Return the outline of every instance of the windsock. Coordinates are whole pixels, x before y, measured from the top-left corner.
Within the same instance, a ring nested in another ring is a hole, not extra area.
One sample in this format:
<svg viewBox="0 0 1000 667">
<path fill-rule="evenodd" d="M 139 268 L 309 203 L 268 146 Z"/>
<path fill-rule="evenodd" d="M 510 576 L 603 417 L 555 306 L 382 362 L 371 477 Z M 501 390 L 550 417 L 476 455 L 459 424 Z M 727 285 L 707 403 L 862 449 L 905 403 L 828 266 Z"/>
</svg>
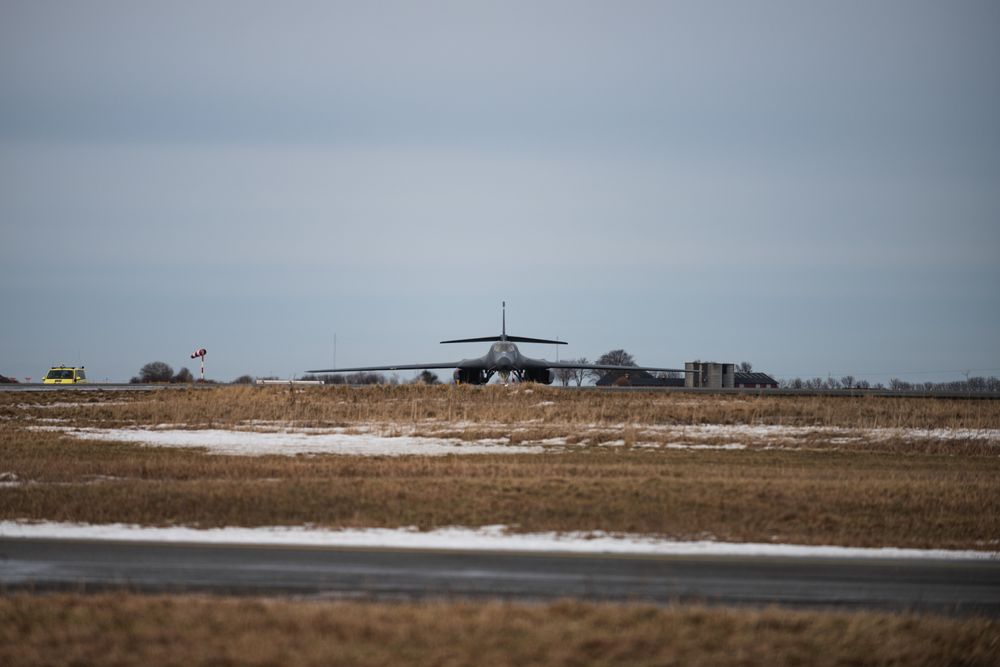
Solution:
<svg viewBox="0 0 1000 667">
<path fill-rule="evenodd" d="M 193 358 L 203 357 L 207 354 L 207 350 L 203 348 L 201 348 L 193 352 L 190 356 L 190 358 L 195 359 Z"/>
</svg>

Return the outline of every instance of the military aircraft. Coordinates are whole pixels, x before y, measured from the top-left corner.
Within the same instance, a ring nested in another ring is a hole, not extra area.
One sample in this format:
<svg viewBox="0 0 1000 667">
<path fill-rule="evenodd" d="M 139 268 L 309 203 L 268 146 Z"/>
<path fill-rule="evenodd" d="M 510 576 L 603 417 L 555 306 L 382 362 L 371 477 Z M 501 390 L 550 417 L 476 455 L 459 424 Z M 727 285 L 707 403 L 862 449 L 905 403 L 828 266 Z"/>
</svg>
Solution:
<svg viewBox="0 0 1000 667">
<path fill-rule="evenodd" d="M 555 362 L 527 357 L 521 354 L 515 343 L 533 343 L 565 345 L 566 341 L 551 340 L 510 335 L 506 334 L 505 311 L 505 302 L 503 302 L 502 331 L 499 336 L 491 336 L 441 341 L 442 344 L 481 342 L 494 342 L 484 356 L 447 362 L 311 370 L 307 373 L 330 373 L 438 369 L 455 368 L 453 376 L 456 383 L 480 385 L 485 384 L 497 373 L 506 385 L 511 377 L 520 382 L 535 382 L 550 385 L 554 378 L 553 369 L 578 369 L 602 371 L 693 372 L 680 369 L 594 364 L 582 364 L 571 362 Z"/>
</svg>

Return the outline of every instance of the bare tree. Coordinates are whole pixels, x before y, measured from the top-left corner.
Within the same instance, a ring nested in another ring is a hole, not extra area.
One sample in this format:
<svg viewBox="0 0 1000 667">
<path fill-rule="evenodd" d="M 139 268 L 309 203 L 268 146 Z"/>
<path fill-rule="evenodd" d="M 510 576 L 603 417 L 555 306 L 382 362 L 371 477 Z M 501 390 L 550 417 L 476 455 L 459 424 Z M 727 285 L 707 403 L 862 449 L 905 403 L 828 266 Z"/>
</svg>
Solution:
<svg viewBox="0 0 1000 667">
<path fill-rule="evenodd" d="M 141 368 L 139 376 L 132 379 L 138 381 L 138 383 L 169 382 L 174 375 L 172 367 L 167 363 L 160 361 L 155 361 L 146 364 Z"/>
<path fill-rule="evenodd" d="M 889 379 L 889 383 L 890 389 L 894 391 L 903 391 L 911 389 L 910 383 L 904 381 L 894 377 Z"/>
<path fill-rule="evenodd" d="M 578 369 L 572 369 L 572 378 L 575 382 L 579 388 L 585 382 L 589 375 L 589 371 L 585 369 L 576 368 Z M 584 357 L 582 357 L 574 361 L 574 363 L 584 364 L 588 364 L 591 362 Z"/>
<path fill-rule="evenodd" d="M 636 366 L 633 356 L 622 349 L 617 349 L 608 352 L 600 356 L 595 363 L 600 365 Z"/>
<path fill-rule="evenodd" d="M 346 375 L 344 379 L 346 384 L 359 385 L 386 384 L 386 379 L 383 374 L 375 372 L 359 372 Z"/>
<path fill-rule="evenodd" d="M 633 357 L 623 349 L 616 349 L 608 352 L 602 355 L 596 360 L 595 364 L 600 365 L 633 366 L 637 366 Z M 610 373 L 616 376 L 622 375 L 621 371 L 594 371 L 592 376 L 596 379 L 601 379 Z"/>
<path fill-rule="evenodd" d="M 243 384 L 254 384 L 254 378 L 250 375 L 242 375 L 233 380 L 231 384 L 236 384 L 238 385 Z"/>
<path fill-rule="evenodd" d="M 753 366 L 751 362 L 747 361 L 743 361 L 738 364 L 736 368 L 736 371 L 744 373 L 748 373 L 752 372 Z"/>
<path fill-rule="evenodd" d="M 816 377 L 807 381 L 807 387 L 811 389 L 821 389 L 825 388 L 825 379 L 820 377 Z"/>
<path fill-rule="evenodd" d="M 554 371 L 555 378 L 560 382 L 563 387 L 568 386 L 570 381 L 573 379 L 576 369 L 566 368 L 556 368 Z"/>
<path fill-rule="evenodd" d="M 850 375 L 844 375 L 840 380 L 842 386 L 849 389 L 854 387 L 855 381 L 854 376 Z"/>
<path fill-rule="evenodd" d="M 592 372 L 585 369 L 575 368 L 555 368 L 553 371 L 555 377 L 564 387 L 568 386 L 571 381 L 576 383 L 578 387 L 582 385 Z M 566 359 L 563 363 L 586 364 L 590 364 L 589 360 L 584 357 L 577 359 Z"/>
</svg>

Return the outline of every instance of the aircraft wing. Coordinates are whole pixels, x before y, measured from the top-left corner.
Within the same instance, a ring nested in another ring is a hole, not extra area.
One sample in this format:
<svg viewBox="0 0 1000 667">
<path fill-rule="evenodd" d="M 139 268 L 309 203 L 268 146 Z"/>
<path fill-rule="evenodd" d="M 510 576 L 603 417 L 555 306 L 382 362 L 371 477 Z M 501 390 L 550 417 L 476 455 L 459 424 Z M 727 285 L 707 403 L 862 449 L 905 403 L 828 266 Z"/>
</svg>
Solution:
<svg viewBox="0 0 1000 667">
<path fill-rule="evenodd" d="M 496 342 L 504 340 L 512 342 L 522 342 L 548 344 L 567 345 L 567 341 L 562 341 L 509 335 L 504 337 L 498 336 L 492 336 L 462 339 L 458 339 L 441 341 L 441 344 L 481 342 Z"/>
<path fill-rule="evenodd" d="M 435 363 L 382 366 L 355 367 L 345 368 L 309 370 L 307 373 L 333 373 L 356 372 L 379 371 L 413 370 L 434 369 L 451 369 L 463 367 L 463 364 L 468 364 L 468 360 L 461 360 L 463 361 Z"/>
<path fill-rule="evenodd" d="M 594 364 L 585 364 L 558 362 L 548 362 L 543 360 L 539 360 L 544 367 L 551 369 L 561 368 L 606 371 L 622 371 L 671 372 L 692 373 L 697 371 L 683 369 L 651 367 L 625 366 Z"/>
</svg>

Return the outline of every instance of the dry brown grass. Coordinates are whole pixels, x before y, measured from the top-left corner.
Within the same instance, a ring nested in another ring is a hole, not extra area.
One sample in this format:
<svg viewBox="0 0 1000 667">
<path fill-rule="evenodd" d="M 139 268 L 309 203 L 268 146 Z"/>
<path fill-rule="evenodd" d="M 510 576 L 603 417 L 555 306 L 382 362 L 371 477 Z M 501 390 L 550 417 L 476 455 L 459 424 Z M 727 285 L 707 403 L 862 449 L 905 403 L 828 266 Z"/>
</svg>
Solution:
<svg viewBox="0 0 1000 667">
<path fill-rule="evenodd" d="M 8 425 L 0 431 L 0 472 L 13 472 L 24 484 L 0 489 L 0 518 L 164 525 L 293 525 L 308 523 L 332 527 L 489 525 L 503 523 L 523 532 L 589 530 L 653 534 L 682 538 L 713 536 L 721 540 L 881 546 L 996 549 L 1000 535 L 1000 458 L 993 456 L 899 455 L 845 451 L 705 451 L 584 448 L 549 455 L 373 458 L 328 456 L 306 457 L 231 457 L 118 443 L 82 442 L 54 433 L 27 431 Z"/>
<path fill-rule="evenodd" d="M 563 602 L 535 604 L 456 602 L 379 603 L 365 602 L 295 602 L 273 599 L 109 594 L 90 596 L 61 595 L 43 596 L 13 595 L 0 598 L 0 665 L 287 665 L 549 665 L 994 665 L 1000 663 L 1000 624 L 995 620 L 891 614 L 752 610 Z"/>
<path fill-rule="evenodd" d="M 996 440 L 904 439 L 864 440 L 841 446 L 824 428 L 863 429 L 871 427 L 993 429 L 1000 427 L 1000 401 L 919 399 L 738 396 L 580 392 L 544 387 L 402 387 L 304 389 L 235 387 L 136 394 L 127 392 L 0 394 L 0 471 L 24 483 L 0 488 L 0 518 L 199 526 L 315 524 L 328 527 L 489 525 L 501 523 L 521 531 L 603 530 L 692 538 L 708 536 L 735 541 L 776 541 L 816 544 L 996 549 L 1000 541 L 1000 459 Z M 168 424 L 196 428 L 272 423 L 378 429 L 385 434 L 416 433 L 463 438 L 506 437 L 512 443 L 558 437 L 579 445 L 542 456 L 404 457 L 397 459 L 321 456 L 308 458 L 212 456 L 197 452 L 75 440 L 53 433 L 28 430 L 49 418 L 68 425 L 113 426 Z M 630 446 L 639 442 L 669 442 L 657 428 L 705 423 L 794 425 L 811 427 L 784 450 L 765 450 L 759 441 L 746 451 L 681 451 Z M 594 445 L 618 437 L 626 446 L 613 449 Z"/>
<path fill-rule="evenodd" d="M 406 385 L 398 386 L 289 388 L 233 386 L 193 390 L 166 390 L 149 393 L 105 392 L 0 393 L 0 417 L 15 421 L 40 417 L 72 419 L 76 423 L 92 425 L 181 424 L 197 427 L 229 426 L 253 420 L 276 421 L 315 426 L 344 426 L 374 423 L 460 422 L 464 424 L 563 425 L 779 424 L 804 426 L 994 429 L 1000 428 L 1000 400 L 979 400 L 866 397 L 814 397 L 575 391 L 543 386 L 487 387 Z M 68 402 L 80 405 L 44 408 Z"/>
</svg>

